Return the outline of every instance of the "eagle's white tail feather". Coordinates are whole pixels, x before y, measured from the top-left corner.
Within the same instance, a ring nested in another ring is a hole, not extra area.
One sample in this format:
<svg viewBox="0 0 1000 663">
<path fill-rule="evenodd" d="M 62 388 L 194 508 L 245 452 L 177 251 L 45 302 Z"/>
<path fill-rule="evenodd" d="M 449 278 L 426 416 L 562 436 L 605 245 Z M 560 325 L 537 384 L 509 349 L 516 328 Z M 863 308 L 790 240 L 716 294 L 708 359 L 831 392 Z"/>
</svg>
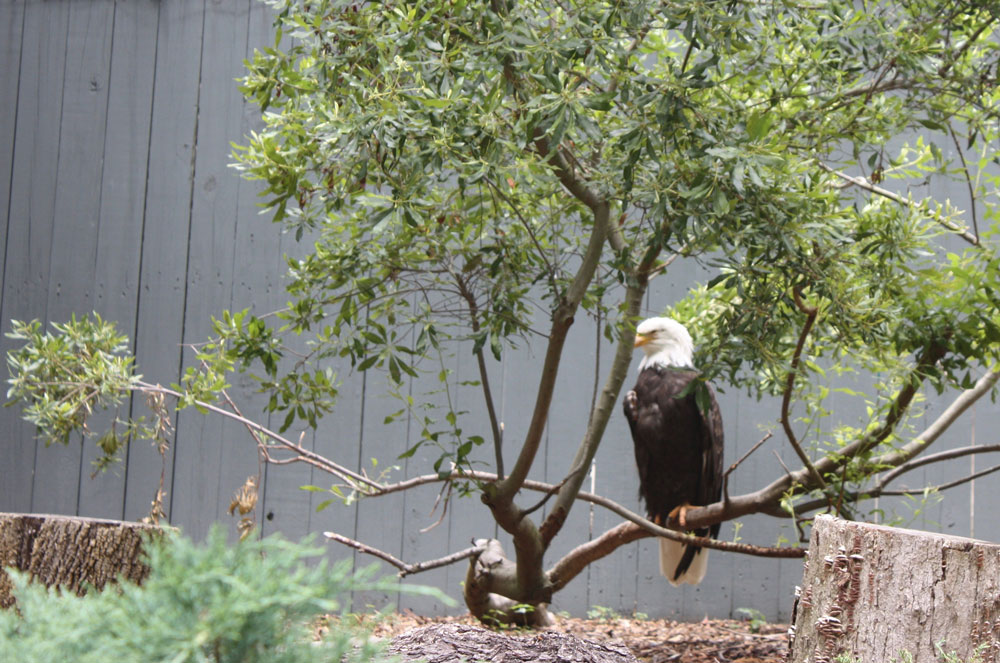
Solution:
<svg viewBox="0 0 1000 663">
<path fill-rule="evenodd" d="M 665 577 L 675 586 L 686 583 L 693 585 L 699 584 L 705 576 L 707 569 L 707 561 L 709 550 L 704 547 L 700 553 L 695 555 L 687 571 L 675 580 L 673 574 L 685 551 L 685 544 L 665 538 L 660 538 L 660 572 Z"/>
</svg>

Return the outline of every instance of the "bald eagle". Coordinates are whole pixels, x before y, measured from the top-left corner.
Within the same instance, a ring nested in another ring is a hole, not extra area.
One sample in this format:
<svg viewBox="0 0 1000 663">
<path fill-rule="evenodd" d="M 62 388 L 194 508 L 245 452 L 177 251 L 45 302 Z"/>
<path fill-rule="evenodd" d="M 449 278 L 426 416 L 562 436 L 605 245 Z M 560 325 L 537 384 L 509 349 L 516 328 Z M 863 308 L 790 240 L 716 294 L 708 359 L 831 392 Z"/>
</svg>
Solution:
<svg viewBox="0 0 1000 663">
<path fill-rule="evenodd" d="M 635 347 L 642 347 L 644 355 L 639 365 L 640 373 L 634 389 L 628 392 L 624 401 L 624 412 L 631 429 L 640 482 L 639 492 L 651 520 L 665 525 L 673 516 L 683 528 L 687 507 L 706 505 L 719 500 L 722 486 L 723 428 L 719 408 L 711 388 L 705 382 L 692 384 L 699 374 L 692 365 L 693 343 L 687 328 L 671 318 L 657 317 L 644 320 L 636 329 Z M 707 566 L 708 550 L 660 538 L 660 571 L 674 586 L 682 583 L 697 584 L 704 578 Z M 708 528 L 694 530 L 695 535 L 716 537 L 720 526 L 716 524 Z M 705 411 L 699 405 L 699 400 L 706 404 Z"/>
</svg>

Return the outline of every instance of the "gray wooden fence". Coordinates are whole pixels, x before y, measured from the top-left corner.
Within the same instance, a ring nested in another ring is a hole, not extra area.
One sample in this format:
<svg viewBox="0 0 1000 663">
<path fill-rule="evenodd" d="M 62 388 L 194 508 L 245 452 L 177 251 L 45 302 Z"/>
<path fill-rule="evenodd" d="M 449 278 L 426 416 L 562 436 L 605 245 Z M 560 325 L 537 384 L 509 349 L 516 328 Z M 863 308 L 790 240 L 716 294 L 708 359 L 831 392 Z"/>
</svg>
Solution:
<svg viewBox="0 0 1000 663">
<path fill-rule="evenodd" d="M 253 48 L 271 43 L 268 9 L 254 0 L 0 0 L 0 252 L 3 256 L 0 319 L 6 332 L 12 319 L 57 321 L 92 310 L 118 323 L 132 341 L 140 372 L 153 382 L 172 383 L 192 356 L 183 346 L 207 338 L 211 316 L 225 309 L 272 310 L 282 303 L 283 254 L 300 250 L 259 212 L 255 190 L 228 168 L 231 141 L 239 141 L 255 123 L 255 108 L 244 103 L 234 81 Z M 316 511 L 322 495 L 300 490 L 301 485 L 332 483 L 305 465 L 259 468 L 253 442 L 237 424 L 184 412 L 166 463 L 169 521 L 200 537 L 214 521 L 234 522 L 225 512 L 233 492 L 249 476 L 264 472 L 259 515 L 264 533 L 279 531 L 292 538 L 332 529 L 411 561 L 434 558 L 468 545 L 470 538 L 495 535 L 495 527 L 478 499 L 456 499 L 436 528 L 419 532 L 439 519 L 440 511 L 431 514 L 437 487 Z M 792 589 L 801 576 L 801 563 L 713 553 L 708 578 L 697 588 L 672 589 L 657 573 L 656 543 L 646 539 L 594 564 L 556 597 L 554 608 L 582 616 L 592 606 L 678 618 L 725 617 L 751 607 L 774 619 L 788 617 Z M 67 447 L 44 447 L 12 407 L 0 410 L 0 511 L 44 512 L 137 520 L 147 513 L 161 473 L 161 458 L 147 444 L 130 447 L 123 466 L 90 479 L 95 450 L 76 440 Z M 315 450 L 357 467 L 398 465 L 397 477 L 427 473 L 436 455 L 431 450 L 400 462 L 396 457 L 420 432 L 405 418 L 383 426 L 385 415 L 398 409 L 376 371 L 356 375 L 338 365 L 344 385 L 337 412 L 306 438 Z M 567 471 L 568 456 L 580 438 L 596 380 L 611 353 L 592 323 L 581 320 L 573 329 L 560 382 L 535 479 L 557 483 Z M 915 526 L 1000 540 L 994 477 L 952 490 L 947 499 L 915 514 Z M 525 431 L 538 365 L 537 348 L 527 347 L 490 366 L 509 445 Z M 617 416 L 596 459 L 594 490 L 638 510 L 634 463 L 626 423 Z M 727 391 L 722 397 L 729 460 L 736 459 L 776 423 L 777 406 Z M 549 561 L 620 521 L 611 513 L 579 504 L 549 554 Z M 775 438 L 738 470 L 731 483 L 733 495 L 759 486 L 783 472 L 773 450 L 793 461 Z M 477 393 L 458 384 L 475 376 L 470 356 L 452 356 L 452 394 L 469 413 L 467 428 L 485 421 Z M 963 446 L 1000 423 L 996 407 L 981 403 L 938 446 Z M 790 525 L 762 516 L 745 519 L 737 534 L 745 541 L 771 545 L 780 536 L 797 538 Z M 706 275 L 693 269 L 654 286 L 647 306 L 657 312 Z M 390 600 L 417 611 L 444 612 L 444 605 L 405 594 L 355 597 L 356 609 Z M 457 565 L 420 575 L 412 581 L 435 584 L 458 599 L 465 566 Z M 967 474 L 970 462 L 929 470 L 914 478 L 937 482 Z M 241 388 L 245 413 L 259 415 L 262 402 Z M 330 558 L 352 557 L 351 550 L 328 544 Z M 732 539 L 737 531 L 728 523 L 720 536 Z"/>
</svg>

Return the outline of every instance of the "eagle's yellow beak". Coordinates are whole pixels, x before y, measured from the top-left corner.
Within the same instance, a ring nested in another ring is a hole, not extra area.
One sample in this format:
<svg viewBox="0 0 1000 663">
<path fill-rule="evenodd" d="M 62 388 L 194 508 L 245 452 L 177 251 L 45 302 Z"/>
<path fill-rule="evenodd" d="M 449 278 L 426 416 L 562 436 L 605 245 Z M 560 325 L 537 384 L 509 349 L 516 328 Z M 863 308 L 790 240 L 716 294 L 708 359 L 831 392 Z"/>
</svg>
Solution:
<svg viewBox="0 0 1000 663">
<path fill-rule="evenodd" d="M 652 338 L 652 334 L 636 334 L 634 342 L 634 348 L 643 346 L 649 342 Z"/>
</svg>

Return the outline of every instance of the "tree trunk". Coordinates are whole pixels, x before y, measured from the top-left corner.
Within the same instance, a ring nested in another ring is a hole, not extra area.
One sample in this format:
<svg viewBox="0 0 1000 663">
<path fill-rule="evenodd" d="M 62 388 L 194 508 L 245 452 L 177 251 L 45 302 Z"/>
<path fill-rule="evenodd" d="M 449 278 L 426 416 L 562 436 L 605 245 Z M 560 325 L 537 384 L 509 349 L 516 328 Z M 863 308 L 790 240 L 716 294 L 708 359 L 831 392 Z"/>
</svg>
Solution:
<svg viewBox="0 0 1000 663">
<path fill-rule="evenodd" d="M 118 576 L 137 582 L 145 578 L 149 570 L 142 560 L 141 552 L 144 532 L 159 531 L 157 527 L 139 523 L 49 515 L 0 513 L 0 608 L 7 608 L 14 604 L 10 578 L 4 569 L 10 567 L 29 573 L 34 581 L 82 594 L 88 584 L 100 588 Z"/>
<path fill-rule="evenodd" d="M 519 626 L 550 626 L 554 623 L 545 602 L 521 603 L 509 597 L 518 595 L 521 591 L 518 582 L 516 565 L 505 556 L 499 541 L 480 539 L 474 543 L 484 548 L 481 552 L 471 557 L 462 594 L 471 614 L 481 622 L 490 626 L 499 626 L 511 624 Z"/>
<path fill-rule="evenodd" d="M 789 661 L 793 663 L 830 663 L 843 654 L 851 661 L 914 661 L 919 663 L 943 660 L 945 655 L 956 654 L 962 662 L 971 660 L 977 653 L 982 663 L 1000 662 L 1000 545 L 970 539 L 841 520 L 828 516 L 816 516 L 801 588 L 797 588 L 793 611 Z"/>
</svg>

